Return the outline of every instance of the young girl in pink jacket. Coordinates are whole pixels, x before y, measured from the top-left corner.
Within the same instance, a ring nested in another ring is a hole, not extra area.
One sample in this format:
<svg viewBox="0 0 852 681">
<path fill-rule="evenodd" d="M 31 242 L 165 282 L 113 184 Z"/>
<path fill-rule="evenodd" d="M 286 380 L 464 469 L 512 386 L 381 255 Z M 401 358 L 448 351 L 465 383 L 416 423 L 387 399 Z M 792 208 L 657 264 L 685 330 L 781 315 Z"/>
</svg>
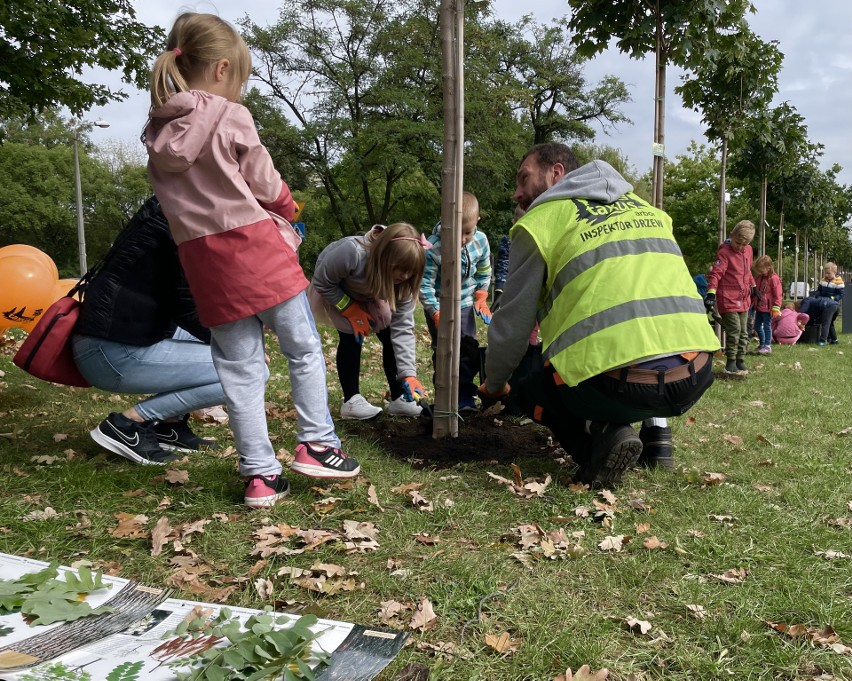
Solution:
<svg viewBox="0 0 852 681">
<path fill-rule="evenodd" d="M 758 353 L 763 354 L 771 354 L 772 328 L 772 320 L 781 315 L 782 287 L 780 279 L 774 271 L 773 262 L 770 256 L 762 255 L 757 258 L 754 264 L 755 282 L 758 293 L 755 305 L 756 312 L 755 323 L 759 338 Z"/>
<path fill-rule="evenodd" d="M 747 324 L 748 312 L 755 283 L 751 270 L 753 259 L 753 253 L 750 244 L 756 231 L 752 221 L 742 220 L 733 228 L 728 239 L 719 246 L 716 258 L 707 275 L 708 287 L 704 305 L 711 310 L 716 304 L 726 336 L 725 351 L 727 359 L 725 371 L 732 374 L 748 371 L 743 359 L 749 344 Z"/>
<path fill-rule="evenodd" d="M 294 216 L 295 202 L 259 138 L 251 113 L 238 102 L 251 71 L 251 58 L 243 39 L 229 23 L 212 14 L 187 13 L 179 15 L 168 37 L 167 50 L 158 57 L 152 70 L 151 109 L 143 138 L 149 154 L 148 173 L 171 229 L 201 322 L 210 329 L 213 362 L 223 386 L 242 476 L 246 483 L 244 502 L 251 507 L 270 507 L 290 489 L 269 439 L 265 411 L 265 380 L 264 325 L 273 330 L 288 361 L 298 426 L 294 471 L 313 477 L 349 478 L 358 475 L 359 463 L 343 454 L 328 410 L 325 365 L 320 341 L 304 290 L 308 284 L 295 253 L 299 241 L 289 222 Z"/>
</svg>

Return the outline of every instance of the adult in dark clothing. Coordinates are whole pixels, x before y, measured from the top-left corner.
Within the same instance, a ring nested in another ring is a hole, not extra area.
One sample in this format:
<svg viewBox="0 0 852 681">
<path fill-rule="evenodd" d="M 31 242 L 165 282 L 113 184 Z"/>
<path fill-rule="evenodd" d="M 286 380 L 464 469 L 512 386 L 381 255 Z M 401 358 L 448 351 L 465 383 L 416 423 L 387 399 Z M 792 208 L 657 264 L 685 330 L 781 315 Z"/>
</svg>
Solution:
<svg viewBox="0 0 852 681">
<path fill-rule="evenodd" d="M 155 197 L 150 197 L 133 217 L 117 238 L 86 290 L 73 340 L 74 358 L 82 374 L 93 386 L 118 393 L 155 394 L 120 413 L 112 413 L 90 433 L 95 441 L 108 450 L 141 464 L 163 464 L 175 457 L 166 450 L 192 451 L 212 445 L 211 441 L 201 439 L 188 428 L 188 412 L 224 403 L 224 394 L 212 361 L 209 331 L 200 324 L 168 224 Z"/>
</svg>

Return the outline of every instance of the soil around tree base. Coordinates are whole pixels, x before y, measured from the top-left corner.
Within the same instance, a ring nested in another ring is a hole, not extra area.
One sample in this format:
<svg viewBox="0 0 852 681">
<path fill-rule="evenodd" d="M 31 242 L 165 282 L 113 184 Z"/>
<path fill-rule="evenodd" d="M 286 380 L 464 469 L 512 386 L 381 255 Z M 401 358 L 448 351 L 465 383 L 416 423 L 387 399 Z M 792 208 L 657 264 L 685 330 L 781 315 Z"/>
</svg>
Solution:
<svg viewBox="0 0 852 681">
<path fill-rule="evenodd" d="M 409 462 L 415 467 L 445 468 L 460 463 L 484 461 L 508 464 L 521 459 L 540 458 L 550 461 L 566 454 L 552 438 L 549 430 L 527 419 L 487 416 L 479 413 L 460 417 L 457 437 L 437 439 L 433 438 L 433 422 L 425 418 L 404 418 L 381 415 L 372 421 L 354 421 L 338 422 L 346 432 L 373 441 L 390 455 Z"/>
</svg>

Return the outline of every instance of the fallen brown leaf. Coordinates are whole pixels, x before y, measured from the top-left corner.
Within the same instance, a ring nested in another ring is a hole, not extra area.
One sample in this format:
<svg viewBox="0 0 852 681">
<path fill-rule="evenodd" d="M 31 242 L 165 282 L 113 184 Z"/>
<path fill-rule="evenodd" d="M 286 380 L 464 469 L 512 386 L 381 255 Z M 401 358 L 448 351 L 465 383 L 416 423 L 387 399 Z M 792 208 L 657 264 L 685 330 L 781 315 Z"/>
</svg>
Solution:
<svg viewBox="0 0 852 681">
<path fill-rule="evenodd" d="M 520 647 L 520 641 L 516 639 L 512 639 L 507 631 L 498 635 L 486 634 L 484 638 L 486 645 L 490 647 L 501 654 L 510 655 L 516 652 Z"/>
<path fill-rule="evenodd" d="M 434 627 L 437 623 L 437 616 L 434 612 L 431 601 L 424 597 L 416 609 L 416 611 L 408 627 L 413 630 L 426 631 Z"/>
</svg>

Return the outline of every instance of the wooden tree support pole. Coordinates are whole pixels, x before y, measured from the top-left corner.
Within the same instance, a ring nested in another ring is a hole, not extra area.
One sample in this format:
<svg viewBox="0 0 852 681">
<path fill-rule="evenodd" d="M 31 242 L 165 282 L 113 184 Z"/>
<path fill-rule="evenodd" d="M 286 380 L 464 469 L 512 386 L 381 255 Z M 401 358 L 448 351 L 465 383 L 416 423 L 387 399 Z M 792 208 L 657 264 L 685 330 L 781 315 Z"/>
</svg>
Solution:
<svg viewBox="0 0 852 681">
<path fill-rule="evenodd" d="M 463 38 L 464 0 L 440 0 L 440 27 L 443 59 L 444 141 L 442 173 L 441 248 L 441 271 L 440 316 L 436 357 L 435 397 L 433 428 L 433 438 L 458 437 L 458 391 L 461 329 L 460 318 L 461 287 L 460 268 L 462 198 L 464 177 L 463 166 L 464 134 L 464 43 Z"/>
</svg>

